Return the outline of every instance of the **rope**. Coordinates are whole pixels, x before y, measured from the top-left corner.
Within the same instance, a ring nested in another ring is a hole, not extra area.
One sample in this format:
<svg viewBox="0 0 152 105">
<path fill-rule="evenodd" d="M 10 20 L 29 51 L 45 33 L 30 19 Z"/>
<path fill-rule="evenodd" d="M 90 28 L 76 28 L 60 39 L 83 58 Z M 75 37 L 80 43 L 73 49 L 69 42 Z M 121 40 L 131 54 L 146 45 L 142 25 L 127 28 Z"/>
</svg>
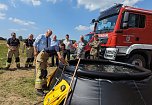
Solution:
<svg viewBox="0 0 152 105">
<path fill-rule="evenodd" d="M 80 58 L 79 58 L 75 69 L 74 72 L 73 76 L 72 77 L 68 91 L 65 98 L 64 103 L 63 105 L 66 105 L 67 99 L 71 88 L 74 80 L 74 78 L 78 69 L 79 64 L 80 62 Z"/>
</svg>

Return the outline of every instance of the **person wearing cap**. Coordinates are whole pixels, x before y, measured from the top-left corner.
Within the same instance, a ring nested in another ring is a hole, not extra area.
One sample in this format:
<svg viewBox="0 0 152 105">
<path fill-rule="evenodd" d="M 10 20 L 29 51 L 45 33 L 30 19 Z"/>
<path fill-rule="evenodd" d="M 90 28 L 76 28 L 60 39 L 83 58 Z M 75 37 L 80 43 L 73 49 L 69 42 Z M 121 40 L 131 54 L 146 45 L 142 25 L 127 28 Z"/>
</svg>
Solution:
<svg viewBox="0 0 152 105">
<path fill-rule="evenodd" d="M 98 59 L 99 57 L 98 58 L 99 48 L 100 42 L 98 38 L 98 35 L 94 35 L 94 38 L 93 43 L 92 41 L 89 45 L 91 46 L 90 54 L 90 58 L 93 59 Z"/>
<path fill-rule="evenodd" d="M 34 52 L 37 57 L 36 58 L 36 74 L 35 87 L 37 95 L 44 96 L 45 94 L 43 90 L 46 88 L 47 84 L 46 80 L 47 74 L 47 67 L 48 63 L 47 62 L 49 57 L 52 56 L 52 53 L 56 52 L 58 56 L 58 59 L 65 64 L 65 62 L 61 55 L 59 51 L 59 46 L 56 46 L 52 47 L 51 44 L 51 40 L 50 36 L 52 35 L 52 30 L 49 29 L 46 33 L 38 36 L 35 41 L 33 45 L 34 45 Z"/>
<path fill-rule="evenodd" d="M 6 69 L 10 69 L 9 68 L 11 64 L 13 54 L 15 57 L 16 67 L 19 68 L 20 68 L 20 64 L 19 51 L 20 43 L 19 39 L 16 38 L 16 33 L 12 32 L 11 35 L 12 37 L 7 40 L 7 44 L 8 50 L 7 56 Z"/>
<path fill-rule="evenodd" d="M 72 47 L 72 43 L 69 39 L 69 35 L 67 33 L 66 38 L 63 42 L 65 45 L 66 52 L 64 54 L 64 60 L 66 57 L 67 55 L 67 60 L 70 60 L 70 50 Z"/>
<path fill-rule="evenodd" d="M 27 59 L 25 65 L 25 67 L 32 67 L 34 59 L 34 51 L 33 42 L 34 44 L 33 34 L 30 34 L 28 38 L 29 39 L 26 39 L 23 45 L 23 48 L 22 53 L 24 53 L 24 50 L 26 46 L 26 55 Z"/>
</svg>

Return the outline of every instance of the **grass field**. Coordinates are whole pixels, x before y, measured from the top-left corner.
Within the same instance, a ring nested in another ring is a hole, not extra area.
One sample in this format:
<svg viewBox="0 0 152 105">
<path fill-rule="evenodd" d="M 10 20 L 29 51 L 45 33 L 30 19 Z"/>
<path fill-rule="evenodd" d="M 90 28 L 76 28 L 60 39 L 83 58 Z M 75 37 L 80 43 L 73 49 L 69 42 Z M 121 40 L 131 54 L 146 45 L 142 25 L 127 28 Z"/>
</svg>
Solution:
<svg viewBox="0 0 152 105">
<path fill-rule="evenodd" d="M 37 103 L 43 100 L 43 98 L 41 97 L 36 96 L 34 86 L 34 80 L 35 82 L 34 73 L 34 68 L 32 69 L 26 69 L 24 68 L 20 69 L 16 69 L 16 64 L 15 66 L 14 57 L 12 62 L 11 69 L 9 70 L 4 70 L 5 65 L 7 57 L 7 52 L 6 41 L 0 41 L 0 76 L 0 105 L 34 105 L 34 104 L 38 105 L 42 105 L 44 103 Z M 23 43 L 21 43 L 20 51 L 21 67 L 24 67 L 25 59 L 26 61 L 25 54 L 26 53 L 21 53 L 21 51 Z M 50 71 L 56 68 L 49 68 L 48 71 Z"/>
<path fill-rule="evenodd" d="M 4 67 L 6 62 L 7 56 L 6 57 L 7 53 L 6 41 L 0 41 L 0 68 Z"/>
</svg>

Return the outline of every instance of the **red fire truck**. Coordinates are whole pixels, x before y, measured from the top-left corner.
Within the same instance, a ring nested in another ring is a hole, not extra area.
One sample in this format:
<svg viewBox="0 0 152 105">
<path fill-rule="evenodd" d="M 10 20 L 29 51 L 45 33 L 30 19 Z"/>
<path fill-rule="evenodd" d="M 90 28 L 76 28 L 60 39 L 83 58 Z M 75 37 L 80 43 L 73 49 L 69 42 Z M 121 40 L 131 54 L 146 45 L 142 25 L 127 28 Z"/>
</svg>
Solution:
<svg viewBox="0 0 152 105">
<path fill-rule="evenodd" d="M 100 42 L 101 40 L 100 57 L 105 59 L 122 61 L 137 65 L 148 68 L 152 65 L 152 38 L 152 10 L 146 10 L 132 7 L 128 6 L 123 6 L 122 4 L 118 4 L 106 10 L 101 12 L 99 17 L 97 19 L 93 19 L 92 21 L 95 25 L 94 24 L 95 33 L 95 35 L 96 33 L 99 37 Z"/>
</svg>

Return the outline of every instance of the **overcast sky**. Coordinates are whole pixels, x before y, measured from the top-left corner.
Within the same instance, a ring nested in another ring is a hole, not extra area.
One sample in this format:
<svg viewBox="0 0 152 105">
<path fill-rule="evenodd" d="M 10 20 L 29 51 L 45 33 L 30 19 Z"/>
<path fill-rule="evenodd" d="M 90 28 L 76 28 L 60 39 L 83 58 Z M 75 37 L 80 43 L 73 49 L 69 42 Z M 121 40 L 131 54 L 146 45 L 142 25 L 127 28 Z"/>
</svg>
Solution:
<svg viewBox="0 0 152 105">
<path fill-rule="evenodd" d="M 114 3 L 122 3 L 126 5 L 133 6 L 146 9 L 151 9 L 152 11 L 152 0 L 0 0 L 0 36 L 6 38 L 10 37 L 10 33 L 12 32 L 16 32 L 18 36 L 22 35 L 25 39 L 30 33 L 34 34 L 35 37 L 40 34 L 45 33 L 45 31 L 49 28 L 53 30 L 53 34 L 57 35 L 58 39 L 63 39 L 67 33 L 68 34 L 69 34 L 71 39 L 73 39 L 78 40 L 80 35 L 83 35 L 88 33 L 92 31 L 92 26 L 90 23 L 93 18 L 97 18 L 99 14 L 99 12 L 105 9 L 114 5 Z"/>
</svg>

